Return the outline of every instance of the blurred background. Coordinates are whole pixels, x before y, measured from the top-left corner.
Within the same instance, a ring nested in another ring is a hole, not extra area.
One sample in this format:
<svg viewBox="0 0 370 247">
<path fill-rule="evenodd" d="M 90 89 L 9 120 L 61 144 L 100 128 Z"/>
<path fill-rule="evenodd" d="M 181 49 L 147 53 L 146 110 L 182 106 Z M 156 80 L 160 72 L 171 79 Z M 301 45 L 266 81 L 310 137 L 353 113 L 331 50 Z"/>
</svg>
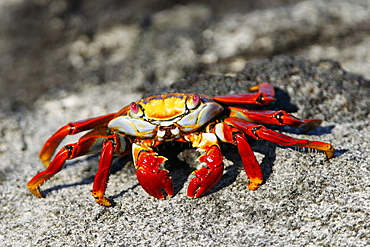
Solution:
<svg viewBox="0 0 370 247">
<path fill-rule="evenodd" d="M 184 0 L 172 1 L 166 0 L 98 0 L 92 1 L 78 0 L 2 0 L 0 6 L 0 111 L 15 111 L 25 108 L 30 108 L 39 96 L 53 97 L 53 92 L 64 90 L 77 92 L 86 86 L 119 82 L 127 84 L 126 90 L 134 92 L 170 84 L 174 81 L 203 73 L 224 74 L 234 74 L 241 70 L 248 61 L 271 58 L 279 54 L 304 56 L 312 60 L 325 59 L 333 59 L 340 62 L 344 69 L 370 78 L 370 0 L 314 0 L 310 1 L 288 0 L 232 0 L 228 1 L 204 0 L 198 1 Z"/>
</svg>

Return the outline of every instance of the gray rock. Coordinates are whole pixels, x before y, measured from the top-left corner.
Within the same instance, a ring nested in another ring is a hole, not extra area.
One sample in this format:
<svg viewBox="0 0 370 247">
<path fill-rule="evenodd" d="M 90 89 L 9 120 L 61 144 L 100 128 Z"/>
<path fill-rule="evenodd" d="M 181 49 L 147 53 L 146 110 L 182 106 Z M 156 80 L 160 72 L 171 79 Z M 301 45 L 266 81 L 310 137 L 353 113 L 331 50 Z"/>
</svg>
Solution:
<svg viewBox="0 0 370 247">
<path fill-rule="evenodd" d="M 159 201 L 146 194 L 137 182 L 132 164 L 122 168 L 129 159 L 117 159 L 114 164 L 114 172 L 110 177 L 107 193 L 117 204 L 114 208 L 105 208 L 98 205 L 90 195 L 93 178 L 97 168 L 98 156 L 83 157 L 68 162 L 63 170 L 42 186 L 46 199 L 37 198 L 30 194 L 25 185 L 35 174 L 44 168 L 37 156 L 44 141 L 60 126 L 68 122 L 119 110 L 123 106 L 141 97 L 140 95 L 126 94 L 122 85 L 114 82 L 82 88 L 78 94 L 60 92 L 53 98 L 49 97 L 38 100 L 33 111 L 2 114 L 0 124 L 0 206 L 1 232 L 0 241 L 3 246 L 63 246 L 67 245 L 84 246 L 172 245 L 176 246 L 201 245 L 211 246 L 220 245 L 232 246 L 249 245 L 284 246 L 295 245 L 342 245 L 365 246 L 370 244 L 368 233 L 370 208 L 369 189 L 370 163 L 369 154 L 370 121 L 368 112 L 370 101 L 367 97 L 370 83 L 359 76 L 343 71 L 337 63 L 330 61 L 311 62 L 302 58 L 281 56 L 248 64 L 236 76 L 202 75 L 181 80 L 170 86 L 150 93 L 176 91 L 214 94 L 245 93 L 249 86 L 267 80 L 277 88 L 277 102 L 269 107 L 273 109 L 283 107 L 301 117 L 323 117 L 323 126 L 305 134 L 286 128 L 280 129 L 295 137 L 330 142 L 336 147 L 335 157 L 327 162 L 322 153 L 308 152 L 298 149 L 278 146 L 265 141 L 252 141 L 252 146 L 259 161 L 266 181 L 257 191 L 249 191 L 246 187 L 247 180 L 235 147 L 223 144 L 226 169 L 219 183 L 206 195 L 197 199 L 187 199 L 186 190 L 190 168 L 185 162 L 192 162 L 196 152 L 186 149 L 168 161 L 172 175 L 175 179 L 176 195 L 172 198 Z M 70 136 L 64 143 L 76 141 L 77 136 Z M 169 153 L 164 147 L 160 152 Z"/>
</svg>

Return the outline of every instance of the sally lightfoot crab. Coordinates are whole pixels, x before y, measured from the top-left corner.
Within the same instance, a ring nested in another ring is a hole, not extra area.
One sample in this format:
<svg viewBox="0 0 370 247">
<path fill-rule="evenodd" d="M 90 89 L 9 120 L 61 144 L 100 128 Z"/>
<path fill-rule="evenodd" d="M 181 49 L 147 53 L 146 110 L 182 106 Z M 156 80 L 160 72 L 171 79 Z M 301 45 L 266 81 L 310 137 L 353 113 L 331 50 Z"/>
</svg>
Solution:
<svg viewBox="0 0 370 247">
<path fill-rule="evenodd" d="M 187 192 L 187 196 L 192 198 L 199 197 L 209 190 L 219 181 L 224 169 L 223 156 L 220 149 L 219 142 L 224 142 L 236 145 L 249 180 L 248 188 L 255 191 L 263 181 L 261 169 L 247 140 L 246 135 L 258 140 L 267 140 L 282 145 L 304 147 L 324 151 L 328 159 L 334 155 L 334 149 L 330 143 L 293 138 L 266 128 L 262 124 L 286 125 L 296 127 L 307 125 L 312 126 L 318 126 L 322 120 L 314 119 L 299 119 L 284 111 L 254 110 L 229 105 L 240 104 L 263 105 L 275 100 L 274 87 L 266 82 L 250 88 L 253 93 L 211 97 L 200 94 L 191 94 L 173 93 L 148 97 L 124 107 L 118 112 L 90 119 L 70 123 L 62 127 L 46 141 L 40 153 L 40 158 L 47 168 L 31 179 L 27 185 L 30 191 L 38 197 L 43 197 L 39 188 L 43 183 L 61 170 L 67 160 L 93 153 L 100 153 L 100 159 L 97 172 L 94 180 L 92 194 L 98 203 L 105 206 L 111 206 L 112 202 L 106 199 L 105 195 L 113 156 L 122 156 L 132 152 L 138 180 L 143 189 L 149 194 L 158 199 L 163 199 L 166 194 L 171 197 L 173 193 L 173 185 L 167 170 L 161 169 L 161 164 L 165 162 L 166 158 L 157 154 L 153 148 L 165 142 L 173 141 L 189 143 L 203 154 L 199 156 L 198 161 L 203 163 L 204 167 L 193 172 L 195 176 L 190 181 Z M 61 141 L 68 135 L 72 135 L 89 130 L 75 143 L 66 145 L 59 150 L 50 163 L 51 158 Z"/>
</svg>

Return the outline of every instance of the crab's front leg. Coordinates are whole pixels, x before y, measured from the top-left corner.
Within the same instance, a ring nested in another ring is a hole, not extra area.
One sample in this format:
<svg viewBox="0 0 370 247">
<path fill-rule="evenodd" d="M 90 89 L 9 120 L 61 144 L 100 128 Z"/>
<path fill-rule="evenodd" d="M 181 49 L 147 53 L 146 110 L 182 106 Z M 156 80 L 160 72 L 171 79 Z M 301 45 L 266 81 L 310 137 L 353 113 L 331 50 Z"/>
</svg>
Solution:
<svg viewBox="0 0 370 247">
<path fill-rule="evenodd" d="M 173 194 L 173 186 L 171 178 L 168 175 L 168 171 L 166 170 L 160 169 L 160 165 L 168 159 L 162 156 L 158 156 L 152 149 L 149 141 L 142 140 L 142 141 L 138 143 L 134 143 L 132 147 L 134 161 L 135 163 L 137 178 L 140 184 L 145 191 L 152 196 L 158 199 L 164 199 L 165 197 L 164 193 L 165 191 L 170 198 Z"/>
<path fill-rule="evenodd" d="M 206 153 L 198 157 L 198 161 L 203 163 L 207 166 L 193 172 L 195 176 L 190 182 L 188 187 L 187 196 L 193 198 L 199 197 L 205 193 L 209 190 L 218 182 L 222 175 L 224 167 L 223 160 L 223 156 L 221 152 L 218 144 L 216 135 L 212 133 L 203 133 L 199 134 L 190 134 L 186 137 L 192 142 L 194 147 L 198 148 L 198 151 Z"/>
</svg>

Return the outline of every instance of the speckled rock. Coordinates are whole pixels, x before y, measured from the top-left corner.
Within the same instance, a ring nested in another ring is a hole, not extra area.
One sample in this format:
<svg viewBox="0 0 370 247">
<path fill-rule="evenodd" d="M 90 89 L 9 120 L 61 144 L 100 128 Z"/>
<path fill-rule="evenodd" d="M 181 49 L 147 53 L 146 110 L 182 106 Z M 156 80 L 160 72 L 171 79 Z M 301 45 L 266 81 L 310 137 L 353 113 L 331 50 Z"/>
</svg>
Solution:
<svg viewBox="0 0 370 247">
<path fill-rule="evenodd" d="M 97 169 L 98 156 L 83 157 L 67 162 L 63 170 L 42 186 L 46 199 L 35 198 L 26 188 L 27 181 L 44 168 L 37 156 L 44 140 L 60 126 L 68 122 L 119 110 L 123 106 L 142 96 L 138 94 L 126 94 L 121 83 L 112 83 L 84 87 L 76 94 L 64 91 L 38 100 L 35 110 L 18 113 L 0 114 L 0 221 L 0 243 L 4 246 L 67 246 L 130 246 L 134 245 L 209 246 L 227 246 L 256 245 L 263 246 L 328 245 L 368 246 L 370 242 L 368 233 L 370 209 L 369 189 L 370 165 L 370 118 L 361 112 L 370 101 L 365 95 L 368 91 L 368 81 L 342 70 L 338 64 L 332 61 L 310 62 L 302 58 L 280 56 L 275 58 L 247 64 L 236 76 L 212 75 L 201 75 L 182 80 L 158 91 L 151 88 L 151 92 L 187 91 L 211 94 L 221 94 L 245 92 L 249 86 L 267 80 L 276 87 L 278 101 L 270 107 L 274 109 L 288 105 L 287 109 L 301 116 L 320 116 L 324 118 L 323 126 L 303 135 L 288 129 L 280 129 L 295 137 L 331 142 L 336 148 L 335 157 L 327 162 L 323 154 L 287 147 L 281 147 L 265 141 L 251 142 L 255 154 L 262 167 L 265 182 L 257 191 L 249 191 L 245 186 L 247 182 L 236 148 L 229 145 L 223 145 L 225 171 L 219 183 L 206 195 L 197 199 L 187 199 L 186 193 L 192 162 L 196 156 L 195 150 L 170 145 L 158 150 L 161 154 L 169 154 L 170 175 L 175 179 L 175 196 L 161 201 L 148 196 L 138 184 L 130 158 L 115 160 L 106 194 L 118 204 L 112 208 L 105 208 L 97 204 L 90 193 L 94 175 Z M 337 94 L 347 95 L 355 103 L 342 108 L 344 99 Z M 77 136 L 69 136 L 64 143 L 76 141 Z"/>
</svg>

